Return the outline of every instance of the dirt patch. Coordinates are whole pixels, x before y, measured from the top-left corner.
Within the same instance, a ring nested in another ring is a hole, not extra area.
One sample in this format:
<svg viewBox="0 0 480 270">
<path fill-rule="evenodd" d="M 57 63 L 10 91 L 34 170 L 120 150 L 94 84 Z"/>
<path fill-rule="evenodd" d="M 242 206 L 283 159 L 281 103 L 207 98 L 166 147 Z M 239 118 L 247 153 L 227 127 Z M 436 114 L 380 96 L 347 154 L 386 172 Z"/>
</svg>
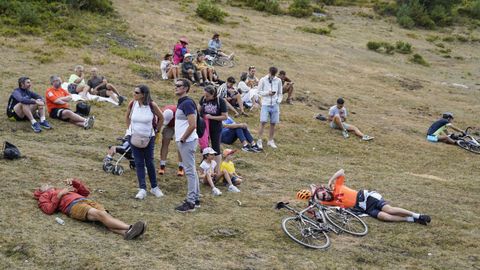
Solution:
<svg viewBox="0 0 480 270">
<path fill-rule="evenodd" d="M 407 173 L 410 175 L 423 178 L 433 180 L 445 182 L 450 182 L 446 179 L 444 179 L 433 175 L 425 174 L 421 174 Z"/>
<path fill-rule="evenodd" d="M 417 79 L 412 79 L 401 76 L 397 74 L 387 74 L 386 77 L 394 79 L 402 89 L 404 89 L 412 91 L 422 89 L 424 86 L 422 84 L 421 80 Z"/>
</svg>

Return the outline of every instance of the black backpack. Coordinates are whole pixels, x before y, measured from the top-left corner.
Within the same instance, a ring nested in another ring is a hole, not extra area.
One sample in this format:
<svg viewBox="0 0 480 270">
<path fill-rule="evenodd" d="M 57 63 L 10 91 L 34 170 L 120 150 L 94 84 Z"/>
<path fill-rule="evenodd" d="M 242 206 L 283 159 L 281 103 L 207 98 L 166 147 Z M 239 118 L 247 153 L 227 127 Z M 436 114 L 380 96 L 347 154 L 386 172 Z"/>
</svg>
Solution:
<svg viewBox="0 0 480 270">
<path fill-rule="evenodd" d="M 194 103 L 196 112 L 197 112 L 196 121 L 196 132 L 199 138 L 203 137 L 206 128 L 206 124 L 204 120 L 200 115 L 197 105 L 193 99 L 189 98 Z"/>
<path fill-rule="evenodd" d="M 6 141 L 5 140 L 3 154 L 5 159 L 13 160 L 15 159 L 19 159 L 21 156 L 21 154 L 18 148 L 14 145 Z"/>
<path fill-rule="evenodd" d="M 84 117 L 89 115 L 90 113 L 90 105 L 84 102 L 80 102 L 76 104 L 76 109 L 75 113 L 80 114 L 78 115 L 84 116 Z"/>
</svg>

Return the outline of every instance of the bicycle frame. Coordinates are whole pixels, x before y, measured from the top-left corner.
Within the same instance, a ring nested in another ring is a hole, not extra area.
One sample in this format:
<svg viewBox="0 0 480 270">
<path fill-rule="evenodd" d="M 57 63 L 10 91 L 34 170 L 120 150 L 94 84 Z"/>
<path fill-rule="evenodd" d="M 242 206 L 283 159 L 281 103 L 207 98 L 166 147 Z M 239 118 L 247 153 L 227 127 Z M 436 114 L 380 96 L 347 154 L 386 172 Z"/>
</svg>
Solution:
<svg viewBox="0 0 480 270">
<path fill-rule="evenodd" d="M 289 205 L 282 202 L 282 205 L 277 204 L 277 209 L 285 208 L 293 212 L 303 222 L 304 219 L 308 220 L 312 222 L 321 230 L 329 231 L 333 231 L 335 234 L 339 234 L 341 231 L 328 223 L 325 217 L 325 213 L 324 212 L 327 207 L 319 203 L 314 201 L 311 198 L 310 205 L 306 208 L 300 211 L 298 211 Z M 314 212 L 316 219 L 309 218 L 305 213 L 313 209 L 315 208 Z M 318 212 L 319 216 L 316 216 Z"/>
</svg>

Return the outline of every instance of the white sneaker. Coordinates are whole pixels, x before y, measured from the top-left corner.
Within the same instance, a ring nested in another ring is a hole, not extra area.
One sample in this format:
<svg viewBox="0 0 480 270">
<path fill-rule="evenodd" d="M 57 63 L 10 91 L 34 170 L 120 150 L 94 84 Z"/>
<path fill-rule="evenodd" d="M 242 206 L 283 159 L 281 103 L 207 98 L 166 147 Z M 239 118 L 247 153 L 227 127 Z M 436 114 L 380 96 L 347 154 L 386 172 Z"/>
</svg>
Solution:
<svg viewBox="0 0 480 270">
<path fill-rule="evenodd" d="M 257 140 L 257 143 L 256 143 L 258 147 L 258 148 L 263 149 L 263 144 L 261 139 Z"/>
<path fill-rule="evenodd" d="M 375 138 L 367 135 L 364 135 L 362 138 L 363 141 L 368 141 L 373 139 Z"/>
<path fill-rule="evenodd" d="M 163 192 L 160 190 L 158 186 L 150 190 L 151 193 L 157 197 L 161 197 L 164 196 Z"/>
<path fill-rule="evenodd" d="M 147 195 L 146 190 L 144 189 L 139 189 L 139 190 L 135 197 L 136 199 L 143 200 Z"/>
<path fill-rule="evenodd" d="M 234 192 L 237 193 L 241 191 L 236 187 L 237 186 L 231 185 L 228 187 L 228 191 L 230 192 Z"/>
<path fill-rule="evenodd" d="M 275 143 L 274 140 L 269 140 L 271 141 L 268 141 L 267 145 L 275 149 L 278 148 Z"/>
<path fill-rule="evenodd" d="M 342 133 L 342 134 L 345 139 L 349 137 L 349 134 L 347 130 L 343 130 Z"/>
<path fill-rule="evenodd" d="M 223 193 L 217 188 L 215 187 L 213 188 L 212 189 L 212 194 L 215 196 L 219 196 Z"/>
</svg>

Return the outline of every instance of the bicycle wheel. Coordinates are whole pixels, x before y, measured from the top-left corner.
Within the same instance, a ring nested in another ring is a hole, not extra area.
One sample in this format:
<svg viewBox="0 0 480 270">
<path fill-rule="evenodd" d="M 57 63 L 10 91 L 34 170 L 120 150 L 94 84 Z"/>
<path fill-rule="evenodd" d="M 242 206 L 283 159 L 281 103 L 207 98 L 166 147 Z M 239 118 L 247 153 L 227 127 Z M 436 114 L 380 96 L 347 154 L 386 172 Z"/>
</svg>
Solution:
<svg viewBox="0 0 480 270">
<path fill-rule="evenodd" d="M 218 57 L 214 60 L 214 64 L 218 65 L 223 67 L 223 66 L 231 68 L 235 65 L 235 62 L 232 60 L 226 57 Z"/>
<path fill-rule="evenodd" d="M 477 154 L 480 154 L 480 146 L 475 145 L 467 141 L 463 140 L 458 140 L 457 143 L 457 145 L 464 149 Z"/>
<path fill-rule="evenodd" d="M 324 210 L 324 212 L 327 220 L 333 225 L 337 228 L 347 233 L 358 236 L 365 236 L 368 232 L 368 228 L 365 222 L 357 216 L 349 211 L 341 208 L 330 207 Z"/>
<path fill-rule="evenodd" d="M 282 220 L 282 228 L 285 233 L 293 240 L 298 243 L 306 247 L 317 249 L 327 249 L 330 245 L 330 240 L 327 234 L 313 222 L 309 220 L 305 219 L 301 219 L 298 217 L 287 217 Z"/>
</svg>

